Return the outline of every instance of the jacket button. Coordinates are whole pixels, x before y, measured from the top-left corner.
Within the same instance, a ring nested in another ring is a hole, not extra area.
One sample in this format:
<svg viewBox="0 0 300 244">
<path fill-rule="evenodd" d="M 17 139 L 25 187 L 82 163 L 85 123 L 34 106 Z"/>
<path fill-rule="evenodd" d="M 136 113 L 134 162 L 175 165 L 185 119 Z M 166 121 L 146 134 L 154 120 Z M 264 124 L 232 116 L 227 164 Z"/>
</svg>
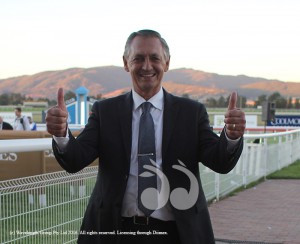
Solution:
<svg viewBox="0 0 300 244">
<path fill-rule="evenodd" d="M 124 180 L 127 180 L 128 176 L 129 175 L 125 175 L 124 178 Z"/>
</svg>

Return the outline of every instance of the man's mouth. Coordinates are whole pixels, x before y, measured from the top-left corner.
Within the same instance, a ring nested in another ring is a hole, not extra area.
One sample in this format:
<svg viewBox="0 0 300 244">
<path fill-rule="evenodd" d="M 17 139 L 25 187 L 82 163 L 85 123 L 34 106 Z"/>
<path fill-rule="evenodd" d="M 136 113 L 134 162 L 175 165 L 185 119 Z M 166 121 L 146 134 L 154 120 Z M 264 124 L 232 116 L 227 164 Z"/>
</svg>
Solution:
<svg viewBox="0 0 300 244">
<path fill-rule="evenodd" d="M 152 74 L 140 74 L 140 76 L 146 78 L 150 78 L 155 76 L 155 73 L 150 73 Z"/>
</svg>

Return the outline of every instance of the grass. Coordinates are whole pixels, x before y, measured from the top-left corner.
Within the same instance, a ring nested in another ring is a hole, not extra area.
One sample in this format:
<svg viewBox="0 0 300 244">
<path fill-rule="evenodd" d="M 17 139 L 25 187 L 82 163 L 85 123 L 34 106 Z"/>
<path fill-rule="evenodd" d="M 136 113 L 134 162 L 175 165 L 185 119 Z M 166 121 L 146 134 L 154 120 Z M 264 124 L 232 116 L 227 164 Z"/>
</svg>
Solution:
<svg viewBox="0 0 300 244">
<path fill-rule="evenodd" d="M 267 179 L 300 179 L 300 160 L 297 160 L 297 161 L 290 165 L 282 169 L 271 174 L 267 176 Z"/>
</svg>

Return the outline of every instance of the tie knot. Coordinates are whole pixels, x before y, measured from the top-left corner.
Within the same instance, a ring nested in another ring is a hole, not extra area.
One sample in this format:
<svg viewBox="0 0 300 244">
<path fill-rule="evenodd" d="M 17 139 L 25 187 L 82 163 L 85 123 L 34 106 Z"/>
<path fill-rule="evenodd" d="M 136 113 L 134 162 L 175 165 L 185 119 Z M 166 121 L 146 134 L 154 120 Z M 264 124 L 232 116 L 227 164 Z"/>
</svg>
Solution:
<svg viewBox="0 0 300 244">
<path fill-rule="evenodd" d="M 142 110 L 145 114 L 146 113 L 150 112 L 150 109 L 152 105 L 150 102 L 144 102 L 142 105 Z"/>
</svg>

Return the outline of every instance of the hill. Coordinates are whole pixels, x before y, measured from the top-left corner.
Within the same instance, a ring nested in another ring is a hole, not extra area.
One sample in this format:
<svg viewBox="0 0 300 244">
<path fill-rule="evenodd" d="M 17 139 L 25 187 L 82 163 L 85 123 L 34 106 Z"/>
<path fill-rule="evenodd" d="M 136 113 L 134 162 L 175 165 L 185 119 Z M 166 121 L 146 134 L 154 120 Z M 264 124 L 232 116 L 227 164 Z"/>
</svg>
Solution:
<svg viewBox="0 0 300 244">
<path fill-rule="evenodd" d="M 20 93 L 34 98 L 43 97 L 47 97 L 50 99 L 55 99 L 57 90 L 61 86 L 67 91 L 75 91 L 78 87 L 83 86 L 90 90 L 90 95 L 102 94 L 105 98 L 117 95 L 131 89 L 131 81 L 129 73 L 125 72 L 123 67 L 113 66 L 102 66 L 104 67 L 82 68 L 72 68 L 64 70 L 52 71 L 48 71 L 28 76 L 22 76 L 5 79 L 0 80 L 0 94 L 7 93 Z M 185 68 L 169 70 L 164 76 L 163 85 L 168 91 L 178 95 L 187 94 L 191 97 L 197 98 L 201 100 L 210 97 L 228 96 L 233 90 L 237 91 L 239 95 L 245 96 L 249 99 L 254 99 L 263 94 L 267 95 L 276 91 L 285 96 L 300 97 L 300 83 L 290 82 L 285 82 L 277 80 L 270 80 L 262 78 L 250 77 L 243 75 L 235 76 L 223 75 Z"/>
</svg>

